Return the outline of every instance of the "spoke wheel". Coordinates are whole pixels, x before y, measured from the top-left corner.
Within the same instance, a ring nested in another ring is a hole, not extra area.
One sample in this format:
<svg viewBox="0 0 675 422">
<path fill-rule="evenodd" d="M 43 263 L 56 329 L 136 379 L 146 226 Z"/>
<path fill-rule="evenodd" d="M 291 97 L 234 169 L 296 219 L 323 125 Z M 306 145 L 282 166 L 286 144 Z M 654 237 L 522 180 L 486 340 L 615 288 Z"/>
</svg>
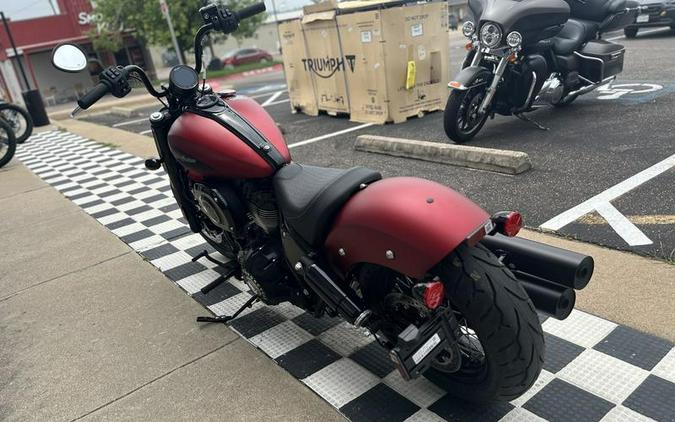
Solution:
<svg viewBox="0 0 675 422">
<path fill-rule="evenodd" d="M 14 132 L 17 143 L 22 143 L 32 134 L 33 128 L 33 123 L 30 116 L 25 109 L 22 108 L 13 104 L 5 103 L 0 105 L 0 118 L 8 124 Z"/>
</svg>

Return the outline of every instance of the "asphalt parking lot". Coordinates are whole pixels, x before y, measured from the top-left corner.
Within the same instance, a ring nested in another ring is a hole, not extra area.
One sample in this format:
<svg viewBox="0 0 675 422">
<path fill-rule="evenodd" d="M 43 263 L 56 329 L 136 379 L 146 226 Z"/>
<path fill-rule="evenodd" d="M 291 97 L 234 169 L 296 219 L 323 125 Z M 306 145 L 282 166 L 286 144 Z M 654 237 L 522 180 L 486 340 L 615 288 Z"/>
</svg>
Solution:
<svg viewBox="0 0 675 422">
<path fill-rule="evenodd" d="M 614 39 L 627 47 L 624 71 L 614 85 L 579 98 L 572 106 L 562 109 L 542 108 L 529 116 L 550 130 L 544 131 L 513 117 L 498 117 L 488 122 L 479 136 L 469 145 L 527 152 L 534 164 L 531 171 L 515 176 L 353 151 L 353 145 L 357 135 L 370 134 L 448 143 L 442 128 L 442 112 L 431 113 L 422 118 L 414 118 L 403 124 L 381 126 L 351 122 L 347 119 L 327 116 L 313 117 L 291 113 L 282 73 L 278 73 L 237 84 L 237 91 L 258 100 L 282 127 L 295 160 L 314 165 L 340 167 L 363 165 L 379 170 L 386 176 L 416 176 L 435 180 L 462 192 L 487 210 L 518 209 L 523 213 L 527 226 L 534 228 L 543 226 L 564 235 L 614 248 L 628 250 L 672 261 L 675 257 L 675 147 L 673 131 L 675 111 L 675 31 L 650 30 L 631 40 L 622 39 L 620 34 L 607 34 L 606 39 Z M 89 117 L 85 120 L 143 134 L 150 134 L 146 116 L 158 107 L 139 110 L 136 116 L 125 118 L 109 114 Z M 451 69 L 457 69 L 463 58 L 462 39 L 452 43 Z"/>
</svg>

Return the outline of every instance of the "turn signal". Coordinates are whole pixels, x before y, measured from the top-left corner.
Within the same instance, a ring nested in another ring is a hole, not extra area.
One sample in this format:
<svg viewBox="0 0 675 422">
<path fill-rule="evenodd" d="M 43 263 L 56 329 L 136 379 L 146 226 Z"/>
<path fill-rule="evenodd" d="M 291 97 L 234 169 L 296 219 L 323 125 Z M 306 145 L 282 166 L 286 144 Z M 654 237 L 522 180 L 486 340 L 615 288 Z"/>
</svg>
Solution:
<svg viewBox="0 0 675 422">
<path fill-rule="evenodd" d="M 433 281 L 435 282 L 426 283 L 426 287 L 423 293 L 422 297 L 426 307 L 433 310 L 440 306 L 445 298 L 444 293 L 444 287 L 442 282 L 438 281 Z"/>
<path fill-rule="evenodd" d="M 473 49 L 473 42 L 469 42 L 465 45 L 465 49 L 468 51 L 474 50 Z"/>
<path fill-rule="evenodd" d="M 512 237 L 516 236 L 519 232 L 523 225 L 523 221 L 522 217 L 520 213 L 515 211 L 503 211 L 495 214 L 492 219 L 496 226 L 498 232 L 508 237 Z"/>
</svg>

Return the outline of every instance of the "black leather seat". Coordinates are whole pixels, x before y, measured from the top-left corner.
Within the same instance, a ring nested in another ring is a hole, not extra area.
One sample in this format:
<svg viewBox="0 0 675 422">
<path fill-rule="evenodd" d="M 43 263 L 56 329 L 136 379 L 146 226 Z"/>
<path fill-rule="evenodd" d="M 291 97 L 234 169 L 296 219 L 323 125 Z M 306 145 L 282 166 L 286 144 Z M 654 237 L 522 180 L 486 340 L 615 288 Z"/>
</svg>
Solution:
<svg viewBox="0 0 675 422">
<path fill-rule="evenodd" d="M 274 177 L 274 185 L 275 193 L 280 210 L 291 229 L 310 245 L 316 247 L 321 245 L 327 235 L 332 223 L 338 212 L 349 198 L 358 191 L 361 184 L 367 184 L 382 178 L 381 174 L 373 170 L 363 167 L 355 167 L 347 170 L 317 167 L 292 163 L 280 169 Z"/>
<path fill-rule="evenodd" d="M 559 34 L 552 39 L 553 45 L 553 49 L 556 54 L 565 56 L 571 54 L 585 43 L 596 38 L 598 30 L 599 23 L 591 21 L 579 19 L 569 19 L 565 24 Z"/>
</svg>

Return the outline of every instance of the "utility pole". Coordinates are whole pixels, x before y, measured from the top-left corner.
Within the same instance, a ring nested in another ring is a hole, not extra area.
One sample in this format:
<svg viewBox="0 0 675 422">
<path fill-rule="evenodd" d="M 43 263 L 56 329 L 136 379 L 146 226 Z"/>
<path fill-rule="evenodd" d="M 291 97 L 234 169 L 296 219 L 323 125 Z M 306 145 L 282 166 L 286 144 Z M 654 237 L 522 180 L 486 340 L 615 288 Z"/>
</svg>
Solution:
<svg viewBox="0 0 675 422">
<path fill-rule="evenodd" d="M 183 53 L 178 44 L 171 19 L 169 9 L 166 0 L 159 0 L 161 12 L 166 18 L 172 40 L 178 59 L 180 64 L 185 64 L 185 59 Z"/>
<path fill-rule="evenodd" d="M 0 16 L 2 20 L 5 30 L 8 36 L 9 41 L 14 53 L 14 57 L 16 58 L 19 69 L 25 83 L 26 90 L 30 90 L 30 85 L 28 80 L 23 66 L 21 57 L 18 52 L 11 32 L 5 16 L 4 12 L 0 11 Z"/>
</svg>

